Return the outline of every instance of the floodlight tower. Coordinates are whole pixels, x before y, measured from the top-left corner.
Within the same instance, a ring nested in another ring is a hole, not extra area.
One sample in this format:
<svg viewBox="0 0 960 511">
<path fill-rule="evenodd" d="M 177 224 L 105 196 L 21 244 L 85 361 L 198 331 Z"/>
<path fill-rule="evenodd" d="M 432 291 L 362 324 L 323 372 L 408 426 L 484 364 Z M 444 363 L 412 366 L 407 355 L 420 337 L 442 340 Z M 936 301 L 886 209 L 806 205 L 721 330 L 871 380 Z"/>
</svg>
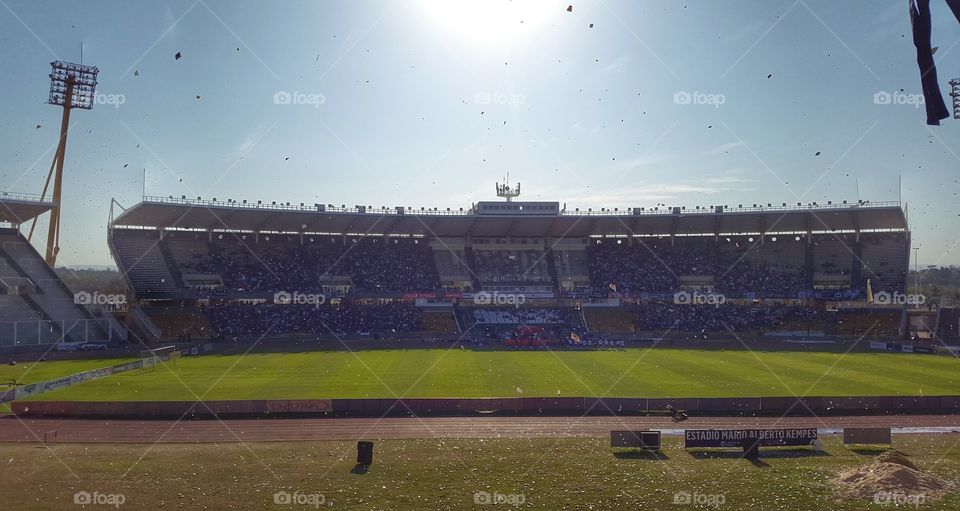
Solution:
<svg viewBox="0 0 960 511">
<path fill-rule="evenodd" d="M 498 197 L 505 198 L 509 202 L 520 195 L 520 185 L 519 181 L 514 189 L 509 186 L 509 174 L 507 174 L 504 183 L 501 185 L 498 181 L 496 184 L 496 193 Z"/>
<path fill-rule="evenodd" d="M 955 78 L 949 82 L 952 88 L 950 95 L 953 99 L 953 111 L 955 119 L 960 119 L 960 78 Z"/>
<path fill-rule="evenodd" d="M 50 213 L 45 259 L 50 266 L 54 267 L 59 250 L 59 237 L 62 195 L 62 182 L 66 145 L 69 127 L 70 111 L 75 108 L 90 110 L 94 103 L 98 71 L 97 67 L 59 61 L 51 62 L 52 70 L 49 76 L 51 80 L 48 103 L 63 108 L 58 148 L 48 174 L 41 198 L 45 198 L 52 178 L 53 183 L 52 201 L 54 205 Z M 29 234 L 31 239 L 36 223 L 35 219 Z"/>
</svg>

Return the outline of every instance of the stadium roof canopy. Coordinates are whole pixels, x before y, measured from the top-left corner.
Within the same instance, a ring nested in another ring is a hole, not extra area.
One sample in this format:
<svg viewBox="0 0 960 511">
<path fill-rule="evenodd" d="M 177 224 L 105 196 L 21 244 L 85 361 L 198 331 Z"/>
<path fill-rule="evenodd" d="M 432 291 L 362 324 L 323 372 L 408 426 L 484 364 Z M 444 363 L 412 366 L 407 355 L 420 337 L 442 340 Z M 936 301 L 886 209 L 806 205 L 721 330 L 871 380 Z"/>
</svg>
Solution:
<svg viewBox="0 0 960 511">
<path fill-rule="evenodd" d="M 7 192 L 0 192 L 0 223 L 8 223 L 16 225 L 22 224 L 35 218 L 51 210 L 55 205 L 52 201 L 41 200 L 40 196 L 36 195 Z"/>
<path fill-rule="evenodd" d="M 128 227 L 225 231 L 422 235 L 430 237 L 462 237 L 468 235 L 479 237 L 584 237 L 594 235 L 620 236 L 639 235 L 671 235 L 848 231 L 907 231 L 906 215 L 899 202 L 839 204 L 812 204 L 793 207 L 776 205 L 730 208 L 723 206 L 693 209 L 675 208 L 644 209 L 639 208 L 566 211 L 552 215 L 482 215 L 469 210 L 348 207 L 325 205 L 255 204 L 226 201 L 146 197 L 143 201 L 123 211 L 110 222 L 111 227 Z"/>
</svg>

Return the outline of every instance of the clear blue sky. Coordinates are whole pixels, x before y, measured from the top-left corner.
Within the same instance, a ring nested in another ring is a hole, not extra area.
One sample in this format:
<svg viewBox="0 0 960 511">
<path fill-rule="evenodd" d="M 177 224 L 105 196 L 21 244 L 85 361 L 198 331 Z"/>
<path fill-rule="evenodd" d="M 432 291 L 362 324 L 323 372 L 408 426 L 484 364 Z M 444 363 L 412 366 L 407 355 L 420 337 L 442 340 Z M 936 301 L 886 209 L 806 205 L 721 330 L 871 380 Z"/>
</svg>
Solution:
<svg viewBox="0 0 960 511">
<path fill-rule="evenodd" d="M 857 200 L 874 200 L 897 200 L 899 175 L 922 264 L 960 264 L 960 121 L 947 120 L 942 128 L 927 128 L 923 109 L 909 104 L 875 104 L 875 93 L 898 93 L 893 102 L 908 103 L 920 89 L 905 1 L 764 0 L 659 2 L 629 0 L 499 1 L 287 1 L 190 0 L 161 2 L 0 0 L 0 43 L 4 73 L 0 73 L 0 190 L 40 193 L 56 141 L 60 109 L 45 104 L 50 60 L 79 61 L 82 41 L 85 63 L 99 65 L 101 101 L 92 111 L 75 111 L 67 158 L 62 265 L 110 264 L 105 228 L 111 197 L 128 207 L 140 199 L 145 168 L 147 194 L 315 203 L 465 207 L 474 201 L 493 198 L 493 183 L 506 173 L 523 182 L 525 199 L 560 200 L 572 208 Z M 935 41 L 942 85 L 960 73 L 960 27 L 943 2 L 935 1 Z M 276 104 L 274 96 L 284 91 L 321 104 Z M 109 105 L 110 95 L 123 95 L 123 105 Z"/>
</svg>

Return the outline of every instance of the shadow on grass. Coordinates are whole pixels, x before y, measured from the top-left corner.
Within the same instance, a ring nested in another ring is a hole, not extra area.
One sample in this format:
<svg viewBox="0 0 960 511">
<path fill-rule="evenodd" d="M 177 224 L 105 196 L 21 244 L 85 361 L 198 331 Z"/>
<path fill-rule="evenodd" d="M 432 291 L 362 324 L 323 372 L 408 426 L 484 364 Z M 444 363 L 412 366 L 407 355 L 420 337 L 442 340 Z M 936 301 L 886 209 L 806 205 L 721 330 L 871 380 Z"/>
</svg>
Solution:
<svg viewBox="0 0 960 511">
<path fill-rule="evenodd" d="M 857 446 L 848 446 L 847 449 L 852 452 L 859 455 L 866 456 L 877 456 L 892 449 L 888 446 L 884 446 L 862 445 Z"/>
<path fill-rule="evenodd" d="M 369 465 L 359 463 L 351 469 L 351 474 L 362 475 L 369 473 Z"/>
<path fill-rule="evenodd" d="M 784 459 L 832 456 L 828 452 L 809 449 L 771 449 L 761 451 L 760 458 L 773 459 Z M 732 450 L 728 451 L 719 451 L 689 450 L 690 456 L 699 459 L 739 459 L 744 457 L 744 452 Z M 769 465 L 760 460 L 750 460 L 756 466 L 765 467 Z"/>
<path fill-rule="evenodd" d="M 670 459 L 666 454 L 660 451 L 620 451 L 613 454 L 615 458 L 624 460 L 637 459 L 662 461 Z"/>
</svg>

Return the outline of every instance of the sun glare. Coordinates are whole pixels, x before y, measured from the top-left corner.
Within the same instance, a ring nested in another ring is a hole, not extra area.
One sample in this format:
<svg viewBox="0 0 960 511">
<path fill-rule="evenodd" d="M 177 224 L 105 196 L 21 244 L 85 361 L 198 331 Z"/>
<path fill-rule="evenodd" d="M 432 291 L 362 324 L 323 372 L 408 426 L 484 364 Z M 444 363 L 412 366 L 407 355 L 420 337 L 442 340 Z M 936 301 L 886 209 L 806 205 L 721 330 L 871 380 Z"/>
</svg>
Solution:
<svg viewBox="0 0 960 511">
<path fill-rule="evenodd" d="M 549 18 L 552 13 L 558 9 L 556 4 L 539 0 L 420 0 L 424 9 L 442 28 L 466 39 L 482 43 L 516 42 L 530 35 Z"/>
</svg>

